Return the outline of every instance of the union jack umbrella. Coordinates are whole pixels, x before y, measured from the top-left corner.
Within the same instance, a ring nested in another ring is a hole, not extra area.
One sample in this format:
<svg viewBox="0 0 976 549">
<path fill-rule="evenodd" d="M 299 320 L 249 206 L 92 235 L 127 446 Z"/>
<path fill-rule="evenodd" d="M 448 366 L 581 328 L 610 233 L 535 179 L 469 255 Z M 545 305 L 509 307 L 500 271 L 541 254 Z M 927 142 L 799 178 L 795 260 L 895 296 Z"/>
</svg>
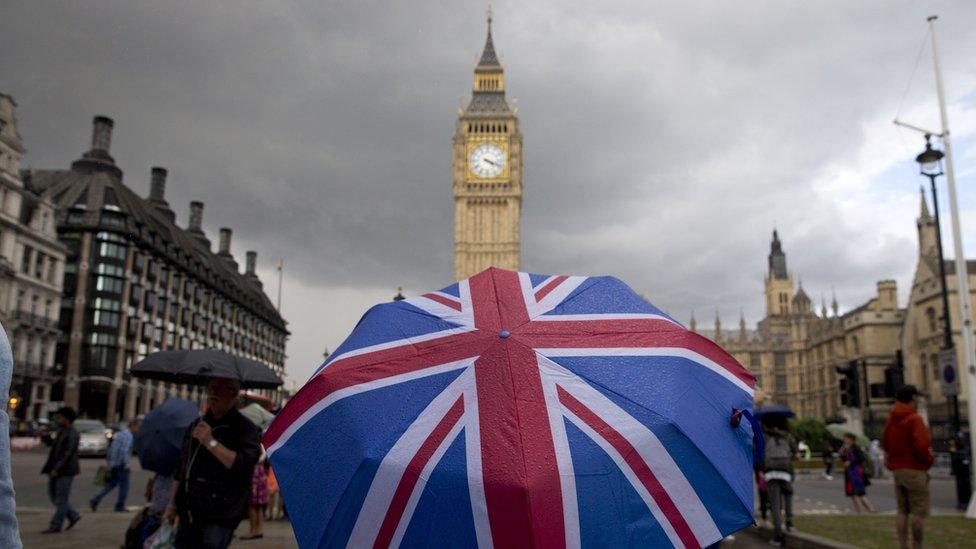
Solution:
<svg viewBox="0 0 976 549">
<path fill-rule="evenodd" d="M 433 547 L 706 546 L 752 523 L 752 429 L 729 420 L 734 411 L 751 410 L 754 379 L 738 362 L 708 339 L 689 331 L 614 278 L 534 275 L 491 268 L 442 290 L 370 308 L 349 337 L 281 411 L 263 438 L 283 493 L 296 536 L 302 547 L 428 546 Z"/>
</svg>

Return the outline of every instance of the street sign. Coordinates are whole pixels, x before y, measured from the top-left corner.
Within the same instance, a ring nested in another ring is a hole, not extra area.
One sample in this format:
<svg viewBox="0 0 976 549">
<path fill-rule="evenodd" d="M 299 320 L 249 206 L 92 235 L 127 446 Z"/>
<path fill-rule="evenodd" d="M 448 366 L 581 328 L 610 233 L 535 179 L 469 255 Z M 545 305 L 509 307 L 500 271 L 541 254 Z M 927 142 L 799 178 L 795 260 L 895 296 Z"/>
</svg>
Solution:
<svg viewBox="0 0 976 549">
<path fill-rule="evenodd" d="M 941 389 L 944 396 L 957 396 L 960 392 L 960 384 L 956 353 L 955 348 L 951 349 L 944 349 L 939 352 L 938 359 L 938 364 L 940 372 Z"/>
</svg>

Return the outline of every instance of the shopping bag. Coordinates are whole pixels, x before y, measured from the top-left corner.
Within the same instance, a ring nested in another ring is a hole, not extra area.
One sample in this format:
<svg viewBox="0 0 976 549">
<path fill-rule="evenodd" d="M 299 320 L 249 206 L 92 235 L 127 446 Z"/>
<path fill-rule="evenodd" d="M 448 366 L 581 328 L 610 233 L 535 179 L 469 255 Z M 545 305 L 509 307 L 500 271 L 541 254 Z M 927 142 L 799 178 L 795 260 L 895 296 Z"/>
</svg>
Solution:
<svg viewBox="0 0 976 549">
<path fill-rule="evenodd" d="M 164 521 L 160 527 L 146 540 L 143 546 L 144 549 L 173 549 L 175 540 L 175 532 L 170 522 Z"/>
<path fill-rule="evenodd" d="M 108 467 L 103 465 L 98 467 L 95 474 L 94 481 L 95 486 L 104 486 L 111 480 L 112 470 Z"/>
</svg>

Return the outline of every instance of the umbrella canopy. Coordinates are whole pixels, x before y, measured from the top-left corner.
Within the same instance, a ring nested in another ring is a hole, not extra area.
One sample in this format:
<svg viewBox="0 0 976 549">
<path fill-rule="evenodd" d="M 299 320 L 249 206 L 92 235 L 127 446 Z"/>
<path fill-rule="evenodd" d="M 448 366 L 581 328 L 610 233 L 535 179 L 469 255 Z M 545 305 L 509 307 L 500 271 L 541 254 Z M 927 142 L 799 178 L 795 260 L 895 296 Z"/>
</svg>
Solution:
<svg viewBox="0 0 976 549">
<path fill-rule="evenodd" d="M 795 413 L 787 406 L 782 404 L 770 404 L 761 406 L 756 410 L 755 415 L 758 418 L 769 416 L 780 416 L 788 418 L 795 417 Z"/>
<path fill-rule="evenodd" d="M 197 405 L 191 401 L 177 398 L 169 398 L 164 403 L 150 411 L 143 420 L 138 434 L 133 443 L 142 468 L 164 474 L 172 474 L 178 465 L 182 441 L 189 425 L 201 415 Z"/>
<path fill-rule="evenodd" d="M 258 427 L 264 429 L 273 420 L 275 416 L 258 403 L 252 403 L 239 410 L 242 415 L 248 419 Z"/>
<path fill-rule="evenodd" d="M 687 330 L 615 278 L 535 275 L 492 268 L 444 289 L 369 309 L 349 337 L 278 414 L 264 438 L 301 547 L 360 546 L 706 546 L 753 523 L 752 430 L 747 422 L 730 422 L 734 409 L 751 411 L 755 380 L 740 364 L 710 340 Z"/>
<path fill-rule="evenodd" d="M 834 437 L 841 440 L 845 434 L 850 434 L 854 435 L 856 445 L 866 448 L 870 446 L 870 441 L 863 433 L 860 429 L 842 422 L 841 424 L 828 424 L 825 429 Z"/>
<path fill-rule="evenodd" d="M 283 382 L 274 371 L 262 363 L 213 349 L 164 351 L 153 353 L 132 367 L 132 375 L 136 377 L 171 382 L 204 385 L 214 378 L 227 378 L 239 381 L 242 388 L 274 388 L 280 386 Z"/>
</svg>

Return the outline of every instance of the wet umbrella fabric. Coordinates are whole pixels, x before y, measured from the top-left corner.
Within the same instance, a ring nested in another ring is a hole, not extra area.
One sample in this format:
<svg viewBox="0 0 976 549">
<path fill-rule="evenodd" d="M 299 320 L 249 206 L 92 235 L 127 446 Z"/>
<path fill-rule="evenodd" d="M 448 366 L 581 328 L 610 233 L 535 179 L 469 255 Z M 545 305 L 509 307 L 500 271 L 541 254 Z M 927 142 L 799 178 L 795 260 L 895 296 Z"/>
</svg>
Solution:
<svg viewBox="0 0 976 549">
<path fill-rule="evenodd" d="M 788 406 L 780 404 L 772 404 L 761 406 L 755 411 L 755 417 L 759 419 L 769 416 L 779 416 L 787 418 L 795 417 L 795 414 Z"/>
<path fill-rule="evenodd" d="M 132 374 L 136 377 L 171 382 L 204 385 L 212 378 L 227 378 L 239 381 L 242 388 L 276 388 L 284 382 L 265 364 L 214 349 L 187 350 L 165 351 L 153 353 L 132 367 Z"/>
<path fill-rule="evenodd" d="M 169 397 L 164 403 L 150 411 L 143 419 L 140 430 L 134 441 L 134 448 L 137 454 L 142 468 L 166 475 L 173 473 L 178 465 L 182 441 L 189 425 L 201 415 L 196 404 L 188 400 Z"/>
<path fill-rule="evenodd" d="M 275 416 L 258 403 L 252 403 L 240 409 L 240 413 L 262 430 L 269 425 Z"/>
<path fill-rule="evenodd" d="M 753 523 L 753 430 L 748 421 L 729 421 L 735 409 L 751 411 L 755 380 L 742 366 L 710 340 L 687 330 L 615 278 L 534 275 L 492 268 L 444 289 L 369 309 L 351 334 L 279 413 L 264 438 L 301 547 L 364 546 L 706 546 Z"/>
<path fill-rule="evenodd" d="M 870 440 L 863 433 L 860 429 L 845 423 L 839 424 L 828 424 L 825 429 L 834 437 L 841 440 L 845 434 L 850 434 L 854 436 L 856 444 L 862 448 L 866 448 L 870 446 Z"/>
</svg>

